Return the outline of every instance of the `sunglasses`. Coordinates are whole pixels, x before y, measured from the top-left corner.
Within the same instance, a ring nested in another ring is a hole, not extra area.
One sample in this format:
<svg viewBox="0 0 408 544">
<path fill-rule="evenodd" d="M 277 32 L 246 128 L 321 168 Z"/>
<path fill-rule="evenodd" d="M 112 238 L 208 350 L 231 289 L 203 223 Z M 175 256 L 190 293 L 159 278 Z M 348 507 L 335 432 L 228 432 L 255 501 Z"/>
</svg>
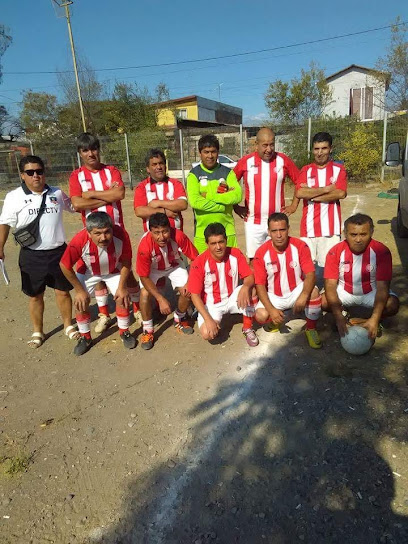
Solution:
<svg viewBox="0 0 408 544">
<path fill-rule="evenodd" d="M 28 175 L 29 177 L 33 177 L 35 173 L 40 176 L 44 174 L 44 169 L 40 168 L 41 169 L 32 169 L 24 170 L 23 173 Z"/>
</svg>

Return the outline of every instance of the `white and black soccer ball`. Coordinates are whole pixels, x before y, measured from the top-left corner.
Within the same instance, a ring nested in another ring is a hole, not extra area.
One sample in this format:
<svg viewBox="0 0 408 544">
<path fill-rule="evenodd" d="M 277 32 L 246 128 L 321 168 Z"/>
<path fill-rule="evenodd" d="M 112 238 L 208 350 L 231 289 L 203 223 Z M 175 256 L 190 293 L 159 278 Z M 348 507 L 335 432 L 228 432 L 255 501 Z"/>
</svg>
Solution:
<svg viewBox="0 0 408 544">
<path fill-rule="evenodd" d="M 368 335 L 368 331 L 362 326 L 355 325 L 348 327 L 348 333 L 343 337 L 341 337 L 341 344 L 344 350 L 350 354 L 355 355 L 362 355 L 368 352 L 371 348 L 374 342 Z"/>
</svg>

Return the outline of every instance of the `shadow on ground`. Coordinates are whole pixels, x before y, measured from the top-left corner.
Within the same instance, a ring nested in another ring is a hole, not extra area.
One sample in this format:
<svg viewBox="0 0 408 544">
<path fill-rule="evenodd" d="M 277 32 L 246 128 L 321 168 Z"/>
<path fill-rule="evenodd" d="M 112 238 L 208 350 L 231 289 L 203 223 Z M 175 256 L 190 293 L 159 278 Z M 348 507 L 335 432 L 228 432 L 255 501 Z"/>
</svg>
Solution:
<svg viewBox="0 0 408 544">
<path fill-rule="evenodd" d="M 386 331 L 369 354 L 361 357 L 350 356 L 343 352 L 327 318 L 323 329 L 324 348 L 319 351 L 307 350 L 301 333 L 285 335 L 286 343 L 274 343 L 269 337 L 262 357 L 244 362 L 237 379 L 221 382 L 212 397 L 196 406 L 187 416 L 192 420 L 190 445 L 171 463 L 167 462 L 134 480 L 126 491 L 121 522 L 106 531 L 100 542 L 111 544 L 173 544 L 190 543 L 291 544 L 295 542 L 320 543 L 375 543 L 400 544 L 408 542 L 408 518 L 396 512 L 407 512 L 408 492 L 402 488 L 408 466 L 405 444 L 408 438 L 407 415 L 408 398 L 406 357 L 397 348 L 402 331 L 407 331 L 408 315 L 403 311 L 389 322 Z M 406 276 L 406 248 L 397 241 L 404 265 L 397 271 L 394 289 L 406 300 L 408 284 Z"/>
</svg>

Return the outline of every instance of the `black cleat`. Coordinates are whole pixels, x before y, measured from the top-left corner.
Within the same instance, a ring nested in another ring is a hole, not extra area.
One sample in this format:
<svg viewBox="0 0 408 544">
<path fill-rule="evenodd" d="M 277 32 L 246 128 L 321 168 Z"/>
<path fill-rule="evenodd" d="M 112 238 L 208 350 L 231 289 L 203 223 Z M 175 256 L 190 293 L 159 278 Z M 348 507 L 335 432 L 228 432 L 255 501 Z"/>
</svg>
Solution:
<svg viewBox="0 0 408 544">
<path fill-rule="evenodd" d="M 75 347 L 73 351 L 75 355 L 80 356 L 86 353 L 90 348 L 92 344 L 92 339 L 88 339 L 83 336 L 82 336 Z"/>
<path fill-rule="evenodd" d="M 130 331 L 127 330 L 122 334 L 120 336 L 124 346 L 127 349 L 132 349 L 136 346 L 136 342 L 135 338 L 131 335 Z"/>
</svg>

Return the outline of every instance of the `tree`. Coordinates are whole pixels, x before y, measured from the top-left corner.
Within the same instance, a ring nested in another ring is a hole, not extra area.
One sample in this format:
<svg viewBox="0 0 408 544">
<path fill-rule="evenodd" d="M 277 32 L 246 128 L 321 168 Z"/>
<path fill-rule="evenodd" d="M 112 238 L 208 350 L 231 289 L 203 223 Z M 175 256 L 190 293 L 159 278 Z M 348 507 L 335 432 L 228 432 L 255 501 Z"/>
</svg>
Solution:
<svg viewBox="0 0 408 544">
<path fill-rule="evenodd" d="M 367 176 L 374 171 L 377 167 L 381 165 L 381 142 L 376 133 L 374 124 L 368 123 L 357 122 L 347 140 L 343 142 L 343 151 L 338 155 L 340 159 L 344 161 L 346 167 L 351 177 L 357 180 L 365 181 Z"/>
<path fill-rule="evenodd" d="M 2 24 L 0 24 L 0 60 L 11 43 L 12 41 L 12 37 L 8 34 L 10 29 Z M 0 61 L 0 84 L 2 80 L 2 66 Z"/>
<path fill-rule="evenodd" d="M 0 105 L 0 141 L 3 136 L 7 136 L 8 141 L 13 141 L 21 134 L 22 130 L 19 120 L 9 114 L 6 108 L 2 105 Z"/>
<path fill-rule="evenodd" d="M 158 102 L 168 101 L 170 98 L 170 93 L 169 89 L 165 83 L 164 82 L 160 82 L 156 87 L 155 92 L 155 101 Z"/>
<path fill-rule="evenodd" d="M 301 69 L 301 74 L 299 78 L 295 78 L 288 82 L 277 80 L 269 84 L 269 87 L 265 95 L 265 103 L 272 119 L 281 123 L 300 124 L 309 117 L 319 117 L 323 114 L 324 108 L 331 102 L 331 92 L 326 80 L 324 72 L 318 65 L 312 62 L 308 71 Z"/>
<path fill-rule="evenodd" d="M 55 131 L 58 125 L 58 106 L 56 96 L 42 92 L 40 93 L 29 90 L 23 92 L 22 108 L 20 116 L 21 125 L 29 136 L 42 133 L 49 131 Z"/>
<path fill-rule="evenodd" d="M 144 129 L 153 128 L 156 126 L 156 119 L 155 110 L 152 104 L 153 100 L 146 88 L 141 89 L 135 84 L 120 82 L 115 83 L 112 99 L 107 104 L 107 112 L 108 132 L 137 132 Z"/>
<path fill-rule="evenodd" d="M 377 76 L 382 82 L 390 76 L 390 82 L 386 100 L 387 106 L 391 111 L 408 109 L 408 42 L 406 38 L 408 27 L 406 24 L 401 24 L 401 18 L 398 16 L 391 28 L 391 41 L 384 57 L 379 58 L 375 67 L 383 73 Z"/>
</svg>

